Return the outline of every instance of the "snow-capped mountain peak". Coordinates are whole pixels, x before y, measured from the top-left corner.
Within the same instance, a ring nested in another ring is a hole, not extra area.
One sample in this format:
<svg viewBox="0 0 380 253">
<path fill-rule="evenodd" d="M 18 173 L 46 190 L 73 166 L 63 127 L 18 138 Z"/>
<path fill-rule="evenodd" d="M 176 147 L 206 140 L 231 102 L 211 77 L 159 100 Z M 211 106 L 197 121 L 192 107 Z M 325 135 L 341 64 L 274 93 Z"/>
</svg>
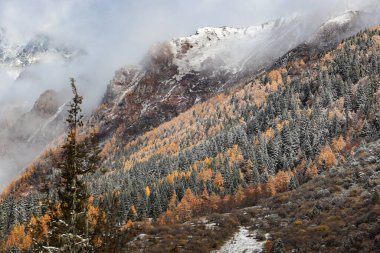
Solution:
<svg viewBox="0 0 380 253">
<path fill-rule="evenodd" d="M 48 63 L 53 59 L 61 58 L 65 60 L 69 59 L 77 55 L 80 51 L 73 48 L 64 47 L 54 44 L 50 38 L 44 35 L 37 35 L 27 42 L 15 45 L 9 42 L 7 38 L 7 34 L 5 28 L 0 28 L 0 68 L 3 68 L 13 79 L 17 79 L 22 71 L 29 66 L 38 63 Z"/>
<path fill-rule="evenodd" d="M 178 74 L 175 80 L 180 80 L 184 75 L 195 72 L 210 71 L 217 75 L 221 72 L 232 74 L 236 74 L 248 66 L 255 68 L 264 64 L 264 61 L 278 57 L 295 45 L 305 39 L 304 35 L 292 28 L 299 22 L 299 16 L 274 20 L 260 25 L 249 26 L 244 28 L 222 27 L 204 27 L 197 30 L 195 34 L 185 37 L 180 37 L 169 41 L 166 45 L 170 50 L 173 57 L 173 62 L 178 68 Z M 294 41 L 294 44 L 284 47 L 281 41 L 275 38 L 282 37 L 290 40 L 290 36 Z M 280 33 L 277 37 L 271 36 L 276 33 Z M 276 49 L 270 51 L 269 45 Z M 251 61 L 252 57 L 256 59 Z M 161 47 L 158 51 L 162 51 Z"/>
<path fill-rule="evenodd" d="M 189 74 L 200 73 L 211 73 L 210 76 L 235 75 L 244 72 L 257 70 L 284 54 L 301 43 L 308 43 L 321 49 L 330 46 L 336 42 L 336 38 L 339 40 L 360 30 L 363 26 L 359 21 L 362 13 L 358 11 L 347 11 L 318 25 L 311 26 L 303 21 L 303 17 L 299 15 L 294 15 L 290 17 L 270 21 L 263 24 L 239 28 L 235 28 L 226 26 L 222 27 L 205 27 L 197 29 L 193 35 L 176 38 L 157 45 L 151 49 L 149 57 L 156 59 L 165 58 L 169 64 L 176 65 L 178 72 L 173 79 L 178 82 L 185 76 Z"/>
</svg>

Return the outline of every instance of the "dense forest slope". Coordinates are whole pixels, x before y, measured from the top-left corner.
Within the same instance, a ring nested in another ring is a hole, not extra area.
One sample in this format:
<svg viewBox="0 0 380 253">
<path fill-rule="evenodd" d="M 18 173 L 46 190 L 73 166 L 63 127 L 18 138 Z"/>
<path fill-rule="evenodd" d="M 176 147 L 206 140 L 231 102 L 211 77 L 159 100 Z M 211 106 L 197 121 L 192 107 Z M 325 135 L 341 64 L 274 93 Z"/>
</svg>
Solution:
<svg viewBox="0 0 380 253">
<path fill-rule="evenodd" d="M 380 28 L 373 28 L 343 41 L 334 50 L 318 54 L 314 58 L 302 57 L 302 53 L 284 55 L 273 67 L 246 81 L 194 106 L 155 128 L 131 139 L 130 125 L 121 124 L 114 125 L 115 129 L 104 144 L 102 152 L 103 162 L 101 170 L 86 177 L 87 185 L 92 196 L 90 205 L 93 211 L 93 233 L 99 251 L 108 252 L 112 249 L 125 250 L 125 244 L 134 233 L 128 231 L 152 226 L 185 222 L 195 216 L 207 215 L 211 212 L 226 212 L 235 207 L 252 206 L 262 199 L 290 190 L 296 195 L 301 185 L 316 178 L 322 182 L 318 187 L 323 187 L 323 177 L 318 175 L 343 171 L 335 168 L 346 163 L 365 143 L 378 139 L 380 132 L 380 97 L 379 84 L 380 62 Z M 3 194 L 0 217 L 0 238 L 6 248 L 27 247 L 31 219 L 40 220 L 43 225 L 48 221 L 41 201 L 47 194 L 52 199 L 56 197 L 55 187 L 60 174 L 54 163 L 60 158 L 60 148 L 48 150 L 28 168 L 23 177 L 11 184 Z M 283 240 L 286 248 L 295 247 L 292 243 L 273 227 L 273 233 Z M 110 105 L 104 104 L 89 125 L 99 122 L 97 117 L 102 117 L 101 109 Z M 298 217 L 302 226 L 309 224 L 306 217 Z M 373 240 L 372 232 L 363 235 L 364 240 Z M 104 137 L 103 127 L 97 125 L 99 137 Z M 317 227 L 324 222 L 318 222 L 316 229 L 325 232 L 325 228 Z M 302 249 L 316 250 L 316 247 L 306 246 Z M 13 240 L 16 235 L 21 238 L 26 240 Z M 152 111 L 157 115 L 161 111 Z M 370 171 L 376 167 L 369 166 Z"/>
<path fill-rule="evenodd" d="M 380 224 L 378 220 L 380 213 L 380 169 L 379 164 L 380 140 L 362 146 L 358 149 L 350 160 L 340 166 L 321 173 L 295 190 L 284 192 L 272 197 L 258 200 L 254 207 L 240 208 L 224 214 L 215 214 L 199 218 L 195 218 L 188 222 L 174 226 L 160 225 L 148 228 L 135 228 L 130 230 L 131 238 L 139 234 L 138 239 L 129 241 L 124 248 L 127 252 L 194 252 L 208 252 L 219 248 L 221 252 L 252 252 L 253 247 L 259 245 L 268 252 L 283 250 L 289 252 L 375 252 L 380 246 L 380 238 L 379 234 Z M 245 230 L 246 234 L 240 232 Z"/>
</svg>

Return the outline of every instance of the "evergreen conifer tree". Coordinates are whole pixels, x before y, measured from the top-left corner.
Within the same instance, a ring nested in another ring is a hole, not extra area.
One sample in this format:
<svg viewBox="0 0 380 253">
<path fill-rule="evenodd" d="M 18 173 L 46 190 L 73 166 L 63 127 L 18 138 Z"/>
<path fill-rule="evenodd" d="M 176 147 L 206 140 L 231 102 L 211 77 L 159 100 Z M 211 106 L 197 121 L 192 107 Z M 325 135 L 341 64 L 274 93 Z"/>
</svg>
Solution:
<svg viewBox="0 0 380 253">
<path fill-rule="evenodd" d="M 98 146 L 96 140 L 95 133 L 91 134 L 82 141 L 79 141 L 79 128 L 83 126 L 81 108 L 83 97 L 78 95 L 74 79 L 70 80 L 73 96 L 66 120 L 68 124 L 68 131 L 65 143 L 62 147 L 62 154 L 61 161 L 57 163 L 61 173 L 58 192 L 58 203 L 54 203 L 54 213 L 49 231 L 49 239 L 50 245 L 43 247 L 50 252 L 68 252 L 72 253 L 83 252 L 90 252 L 92 248 L 91 245 L 87 213 L 89 195 L 88 195 L 83 177 L 88 173 L 92 172 L 98 168 L 100 163 L 99 152 Z"/>
</svg>

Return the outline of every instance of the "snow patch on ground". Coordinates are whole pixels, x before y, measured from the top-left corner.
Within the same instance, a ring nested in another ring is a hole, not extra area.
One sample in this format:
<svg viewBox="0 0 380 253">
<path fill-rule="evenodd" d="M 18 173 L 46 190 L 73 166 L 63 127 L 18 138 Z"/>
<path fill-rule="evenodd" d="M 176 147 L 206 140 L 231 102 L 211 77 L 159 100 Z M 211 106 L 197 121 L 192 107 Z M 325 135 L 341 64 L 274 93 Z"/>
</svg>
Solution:
<svg viewBox="0 0 380 253">
<path fill-rule="evenodd" d="M 221 249 L 217 250 L 212 253 L 228 253 L 232 252 L 237 253 L 255 253 L 262 252 L 262 251 L 265 241 L 258 241 L 256 238 L 256 232 L 251 232 L 245 227 L 240 227 L 239 231 L 233 236 L 233 238 L 228 241 L 223 245 Z"/>
<path fill-rule="evenodd" d="M 150 105 L 149 103 L 145 103 L 145 102 L 142 104 L 143 108 L 142 107 L 141 111 L 140 115 L 142 115 L 146 112 Z"/>
<path fill-rule="evenodd" d="M 211 230 L 216 229 L 214 228 L 218 225 L 215 223 L 207 223 L 206 225 L 205 223 L 205 228 L 209 230 Z"/>
</svg>

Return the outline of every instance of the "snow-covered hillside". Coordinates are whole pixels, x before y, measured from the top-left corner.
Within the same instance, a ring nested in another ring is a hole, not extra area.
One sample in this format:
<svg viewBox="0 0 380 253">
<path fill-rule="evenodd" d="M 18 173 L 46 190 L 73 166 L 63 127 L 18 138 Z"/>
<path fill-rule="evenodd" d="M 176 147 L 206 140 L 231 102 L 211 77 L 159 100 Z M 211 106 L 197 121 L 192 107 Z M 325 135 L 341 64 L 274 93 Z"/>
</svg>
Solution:
<svg viewBox="0 0 380 253">
<path fill-rule="evenodd" d="M 195 34 L 187 37 L 182 37 L 171 40 L 168 44 L 173 55 L 173 62 L 178 68 L 178 74 L 175 80 L 179 80 L 185 75 L 194 72 L 206 72 L 211 71 L 215 75 L 221 72 L 231 74 L 235 74 L 241 71 L 246 67 L 255 68 L 262 66 L 280 56 L 291 48 L 307 38 L 306 34 L 302 32 L 300 20 L 299 16 L 295 16 L 290 18 L 271 21 L 261 25 L 242 28 L 222 27 L 206 27 L 198 29 Z M 154 48 L 151 53 L 155 54 Z"/>
<path fill-rule="evenodd" d="M 245 41 L 253 43 L 258 39 L 273 28 L 274 22 L 269 23 L 261 26 L 254 26 L 243 28 L 219 27 L 221 28 L 206 27 L 198 29 L 194 35 L 187 37 L 182 37 L 169 41 L 175 57 L 174 63 L 179 67 L 179 75 L 183 75 L 191 71 L 200 71 L 207 67 L 212 63 L 217 64 L 216 60 L 220 60 L 219 65 L 223 65 L 226 67 L 231 67 L 236 65 L 239 63 L 240 57 L 236 53 L 229 50 L 230 45 L 239 41 Z M 209 65 L 207 65 L 207 61 L 209 61 Z"/>
<path fill-rule="evenodd" d="M 187 37 L 176 38 L 164 44 L 171 52 L 173 59 L 172 63 L 178 67 L 178 72 L 174 79 L 178 81 L 187 74 L 207 72 L 215 76 L 222 74 L 237 75 L 256 70 L 269 64 L 279 57 L 298 45 L 304 42 L 323 48 L 333 40 L 332 35 L 339 39 L 346 37 L 357 32 L 365 27 L 365 21 L 368 21 L 367 14 L 357 11 L 347 11 L 319 24 L 304 22 L 304 17 L 300 15 L 296 15 L 286 18 L 282 18 L 259 25 L 242 28 L 222 27 L 206 27 L 198 29 L 195 34 Z M 150 53 L 153 57 L 162 53 L 163 49 L 162 43 L 159 46 L 153 47 Z"/>
</svg>

